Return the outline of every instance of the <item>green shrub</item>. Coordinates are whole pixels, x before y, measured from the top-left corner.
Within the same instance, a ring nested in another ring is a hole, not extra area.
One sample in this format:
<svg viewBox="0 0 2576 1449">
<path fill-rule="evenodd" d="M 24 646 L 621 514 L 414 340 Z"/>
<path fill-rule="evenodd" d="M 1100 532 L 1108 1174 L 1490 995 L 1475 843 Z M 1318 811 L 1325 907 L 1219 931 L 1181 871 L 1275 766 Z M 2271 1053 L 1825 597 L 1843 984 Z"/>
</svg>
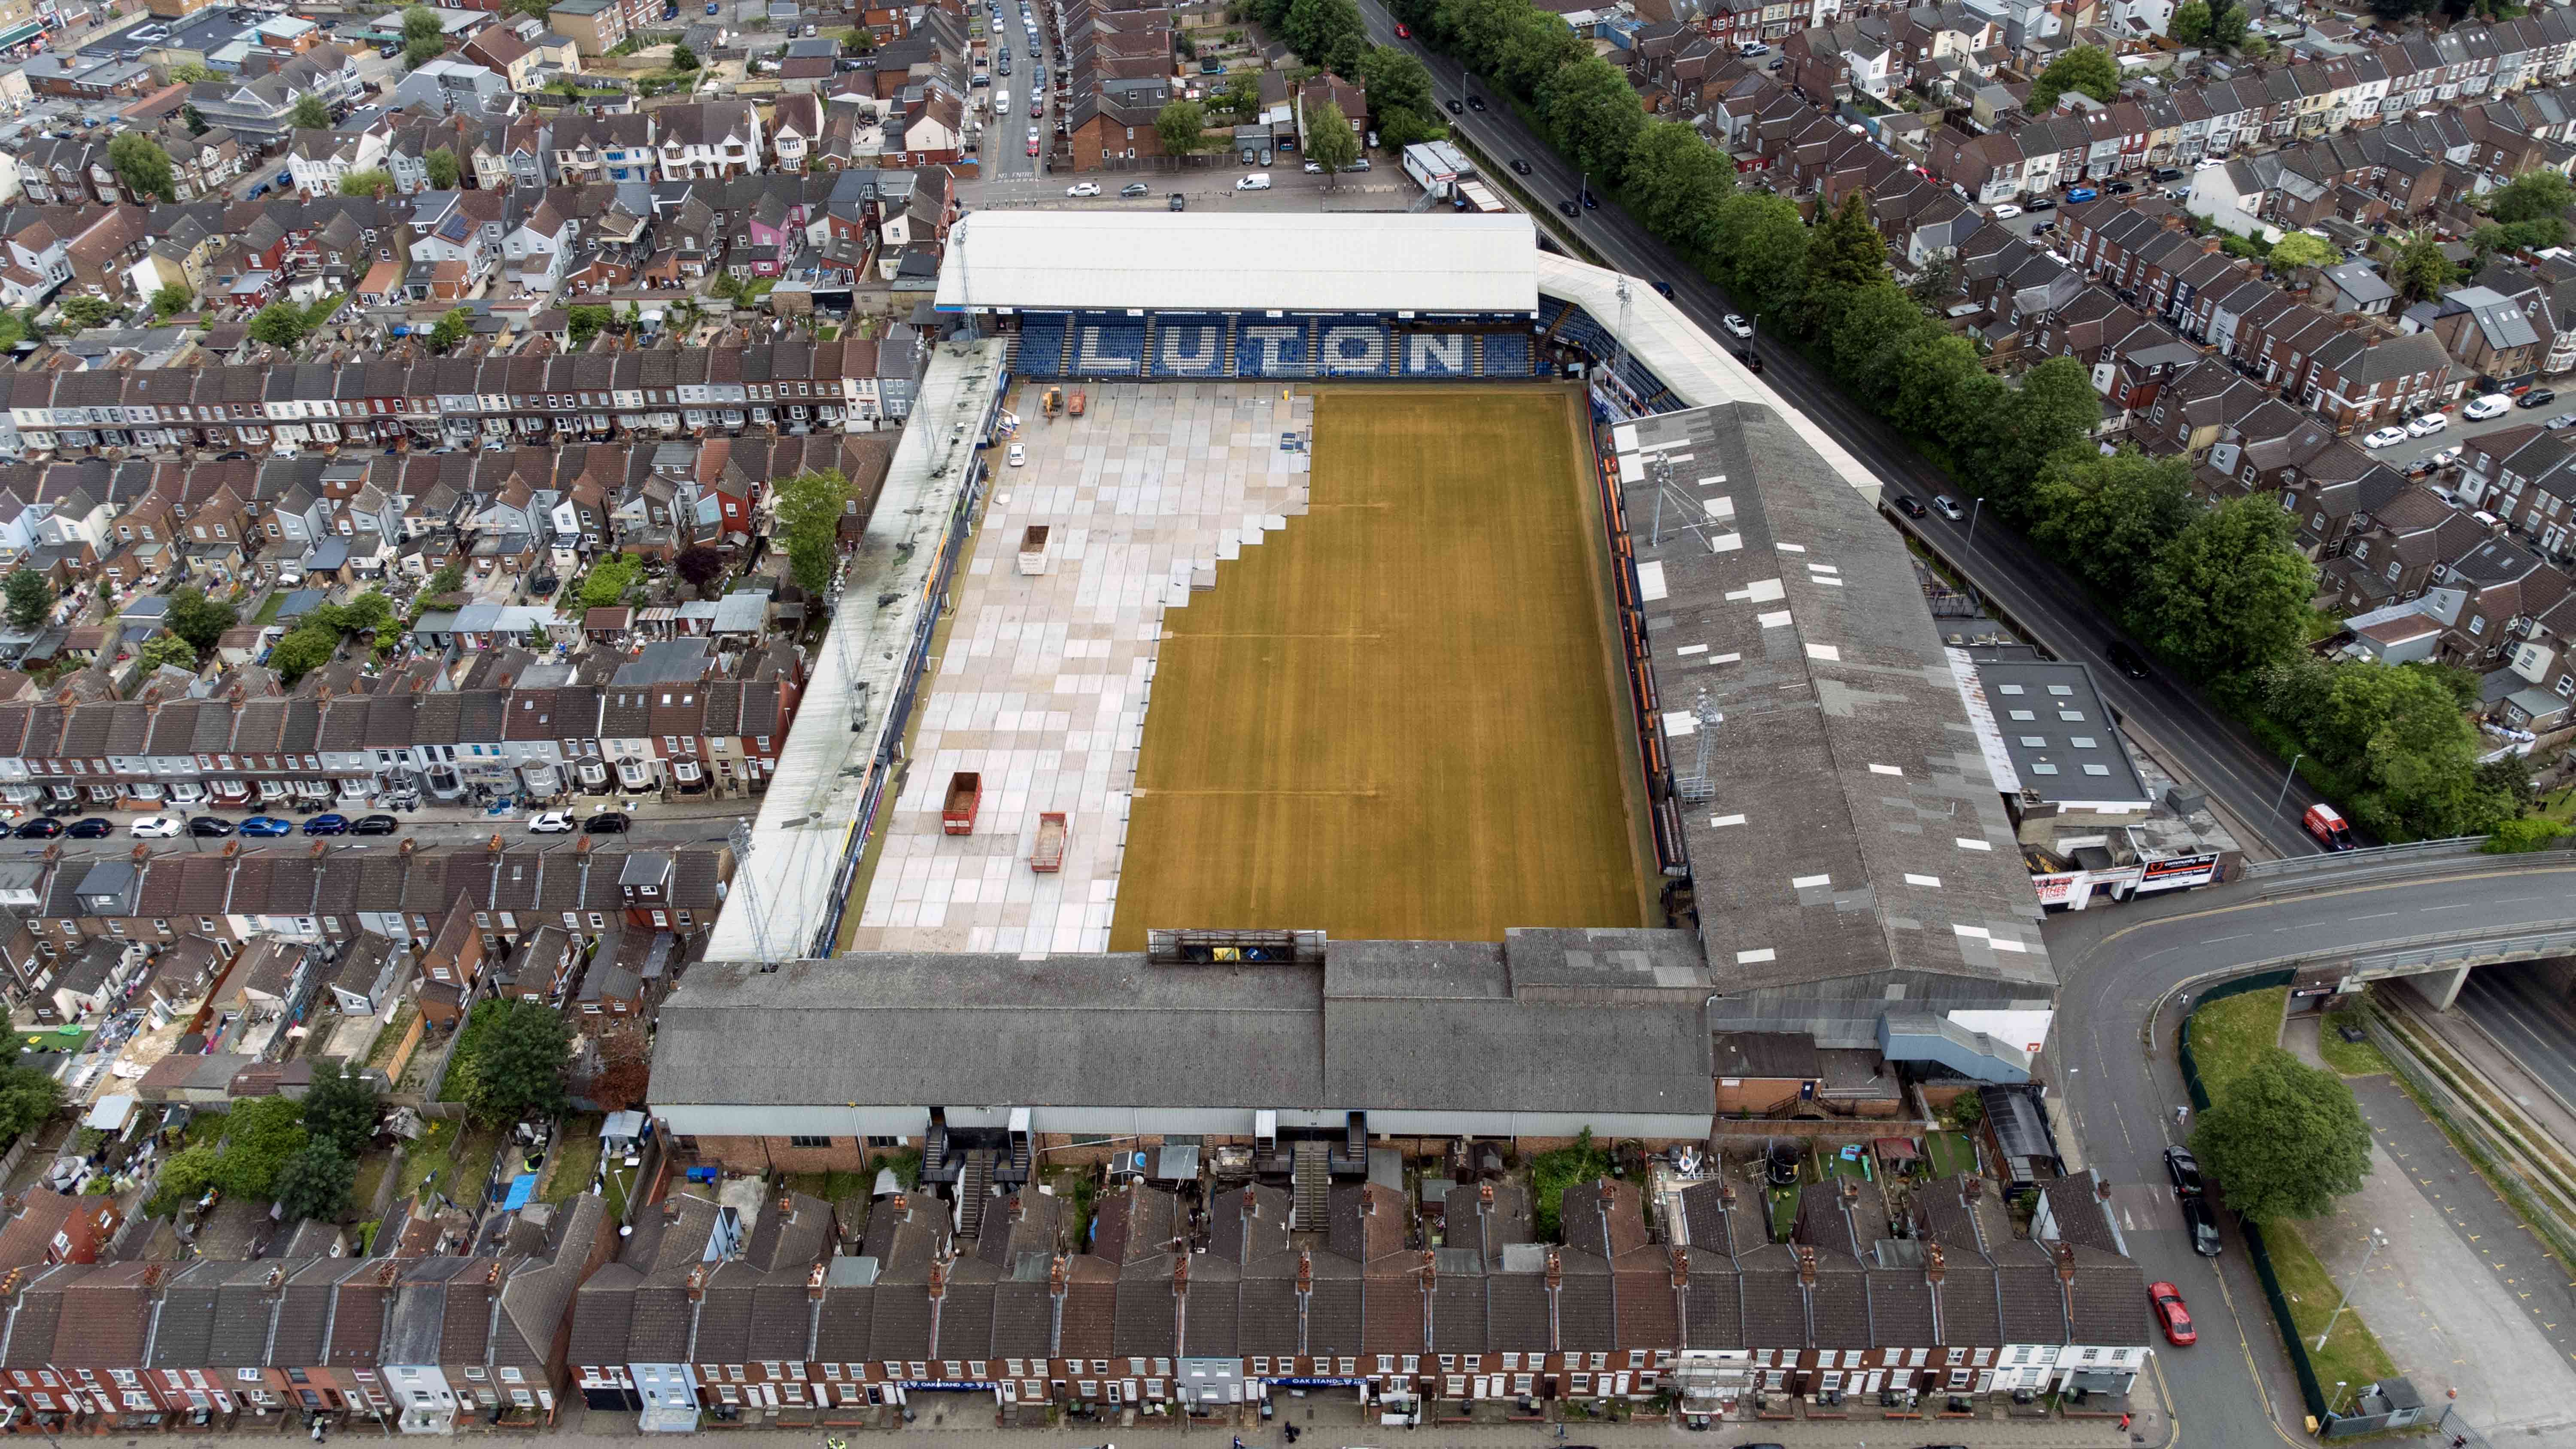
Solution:
<svg viewBox="0 0 2576 1449">
<path fill-rule="evenodd" d="M 2524 853 L 2547 849 L 2557 839 L 2569 833 L 2567 827 L 2542 817 L 2522 817 L 2502 822 L 2495 828 L 2480 849 L 2489 854 Z"/>
</svg>

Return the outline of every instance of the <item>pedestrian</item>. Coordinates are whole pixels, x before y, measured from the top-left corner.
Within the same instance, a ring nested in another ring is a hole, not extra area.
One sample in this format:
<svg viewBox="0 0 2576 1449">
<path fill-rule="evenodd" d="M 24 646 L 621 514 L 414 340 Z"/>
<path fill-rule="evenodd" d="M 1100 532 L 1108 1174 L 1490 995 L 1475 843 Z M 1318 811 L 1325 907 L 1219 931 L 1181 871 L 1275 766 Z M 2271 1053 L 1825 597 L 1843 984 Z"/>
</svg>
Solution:
<svg viewBox="0 0 2576 1449">
<path fill-rule="evenodd" d="M 2187 1121 L 2189 1110 L 2188 1104 L 2176 1105 L 2175 1112 L 2175 1121 L 2178 1127 Z"/>
</svg>

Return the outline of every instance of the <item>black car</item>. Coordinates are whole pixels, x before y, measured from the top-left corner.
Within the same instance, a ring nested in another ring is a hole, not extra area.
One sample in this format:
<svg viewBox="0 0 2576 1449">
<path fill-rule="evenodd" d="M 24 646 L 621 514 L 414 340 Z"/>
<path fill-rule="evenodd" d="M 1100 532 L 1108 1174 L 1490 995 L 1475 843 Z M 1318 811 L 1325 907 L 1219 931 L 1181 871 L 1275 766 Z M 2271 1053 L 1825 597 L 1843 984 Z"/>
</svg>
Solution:
<svg viewBox="0 0 2576 1449">
<path fill-rule="evenodd" d="M 113 822 L 103 817 L 86 817 L 75 821 L 67 827 L 65 834 L 73 838 L 90 839 L 103 838 L 112 834 L 115 828 Z"/>
<path fill-rule="evenodd" d="M 1585 210 L 1597 209 L 1600 203 L 1596 194 L 1589 192 L 1587 189 L 1581 192 L 1578 199 Z"/>
<path fill-rule="evenodd" d="M 1910 518 L 1921 519 L 1927 516 L 1928 511 L 1923 503 L 1910 495 L 1896 495 L 1889 501 L 1899 512 Z"/>
<path fill-rule="evenodd" d="M 2221 1255 L 2222 1244 L 2215 1214 L 2205 1196 L 2195 1194 L 2181 1198 L 2182 1214 L 2196 1253 L 2207 1258 Z"/>
<path fill-rule="evenodd" d="M 1674 299 L 1676 293 L 1670 283 L 1660 280 L 1655 280 L 1650 283 L 1657 292 L 1669 300 Z"/>
<path fill-rule="evenodd" d="M 1557 209 L 1564 215 L 1570 218 L 1578 218 L 1580 214 L 1580 207 L 1573 200 L 1564 200 L 1557 203 Z"/>
<path fill-rule="evenodd" d="M 1532 174 L 1532 167 L 1524 160 L 1516 158 L 1509 162 L 1510 169 L 1517 175 L 1528 176 Z"/>
<path fill-rule="evenodd" d="M 351 822 L 348 834 L 367 836 L 390 835 L 400 830 L 400 822 L 392 815 L 377 814 L 360 817 Z"/>
<path fill-rule="evenodd" d="M 1461 102 L 1455 99 L 1445 100 L 1446 109 L 1454 115 L 1463 115 L 1464 111 Z"/>
<path fill-rule="evenodd" d="M 218 461 L 236 461 L 245 460 L 250 456 L 246 451 L 238 450 L 233 450 L 218 455 Z"/>
<path fill-rule="evenodd" d="M 1468 106 L 1475 111 L 1482 112 L 1486 111 L 1486 106 L 1480 97 L 1470 95 L 1467 99 Z"/>
<path fill-rule="evenodd" d="M 2535 388 L 2521 396 L 2517 402 L 2517 407 L 2529 409 L 2544 406 L 2554 401 L 2556 397 L 2554 390 L 2545 388 Z"/>
<path fill-rule="evenodd" d="M 631 827 L 631 818 L 622 811 L 610 811 L 593 816 L 584 823 L 584 832 L 590 834 L 626 833 Z"/>
<path fill-rule="evenodd" d="M 49 839 L 63 834 L 66 828 L 59 819 L 48 817 L 38 817 L 24 822 L 17 827 L 13 833 L 16 838 L 27 839 Z"/>
<path fill-rule="evenodd" d="M 2194 1156 L 2188 1149 L 2179 1145 L 2173 1145 L 2166 1148 L 2163 1155 L 2168 1174 L 2178 1195 L 2186 1197 L 2200 1196 L 2204 1191 L 2204 1184 Z"/>
<path fill-rule="evenodd" d="M 2125 195 L 2134 192 L 2135 188 L 2133 183 L 2123 181 L 2111 183 L 2107 188 L 2109 193 L 2115 195 Z"/>
<path fill-rule="evenodd" d="M 2151 675 L 2146 661 L 2124 642 L 2113 641 L 2105 651 L 2106 660 L 2124 675 L 2134 680 L 2143 680 Z"/>
<path fill-rule="evenodd" d="M 2046 196 L 2040 196 L 2023 203 L 2023 210 L 2027 213 L 2035 213 L 2055 210 L 2058 204 L 2054 199 Z"/>
<path fill-rule="evenodd" d="M 190 836 L 202 838 L 218 838 L 232 835 L 236 829 L 235 822 L 218 817 L 208 816 L 196 816 L 189 819 L 187 828 Z"/>
</svg>

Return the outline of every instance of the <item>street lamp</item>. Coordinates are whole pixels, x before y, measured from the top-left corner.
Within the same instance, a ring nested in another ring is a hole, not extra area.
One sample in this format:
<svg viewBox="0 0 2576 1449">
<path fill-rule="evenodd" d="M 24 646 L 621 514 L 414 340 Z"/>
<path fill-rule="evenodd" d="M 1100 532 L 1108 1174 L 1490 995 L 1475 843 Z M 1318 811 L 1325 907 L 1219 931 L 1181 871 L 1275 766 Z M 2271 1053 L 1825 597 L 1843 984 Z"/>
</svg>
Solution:
<svg viewBox="0 0 2576 1449">
<path fill-rule="evenodd" d="M 2288 788 L 2295 775 L 2295 767 L 2304 757 L 2304 752 L 2296 753 L 2286 770 L 2280 791 L 2276 798 L 2275 813 L 2279 813 L 2284 805 Z"/>
<path fill-rule="evenodd" d="M 1978 520 L 1980 516 L 1983 499 L 1980 495 L 1972 501 L 1971 525 L 1968 533 L 1967 546 L 1972 549 Z"/>
<path fill-rule="evenodd" d="M 2370 1236 L 2366 1246 L 2364 1259 L 2351 1280 L 2347 1281 L 2336 1309 L 2329 1319 L 2324 1331 L 2320 1333 L 2314 1351 L 2321 1352 L 2340 1314 L 2348 1303 L 2351 1283 L 2366 1272 L 2372 1256 L 2378 1247 L 2384 1245 L 2386 1241 L 2383 1231 L 2375 1227 L 2370 1230 Z M 2338 1389 L 2344 1386 L 2339 1382 Z"/>
</svg>

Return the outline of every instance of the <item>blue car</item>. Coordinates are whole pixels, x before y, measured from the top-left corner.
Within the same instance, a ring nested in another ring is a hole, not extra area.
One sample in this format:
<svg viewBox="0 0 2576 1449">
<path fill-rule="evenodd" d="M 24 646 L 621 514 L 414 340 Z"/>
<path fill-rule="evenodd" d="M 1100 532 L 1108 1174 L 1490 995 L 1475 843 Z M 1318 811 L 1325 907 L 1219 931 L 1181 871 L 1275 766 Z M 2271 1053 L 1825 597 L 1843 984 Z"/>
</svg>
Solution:
<svg viewBox="0 0 2576 1449">
<path fill-rule="evenodd" d="M 2095 189 L 2088 187 L 2077 187 L 2070 190 L 2067 199 L 2070 204 L 2078 204 L 2095 200 L 2098 194 Z"/>
<path fill-rule="evenodd" d="M 344 834 L 348 831 L 350 823 L 347 817 L 338 813 L 324 813 L 312 817 L 303 823 L 303 833 L 309 836 L 335 836 Z"/>
<path fill-rule="evenodd" d="M 283 837 L 293 834 L 293 826 L 288 820 L 263 815 L 250 817 L 242 821 L 239 827 L 239 834 L 245 837 Z"/>
</svg>

